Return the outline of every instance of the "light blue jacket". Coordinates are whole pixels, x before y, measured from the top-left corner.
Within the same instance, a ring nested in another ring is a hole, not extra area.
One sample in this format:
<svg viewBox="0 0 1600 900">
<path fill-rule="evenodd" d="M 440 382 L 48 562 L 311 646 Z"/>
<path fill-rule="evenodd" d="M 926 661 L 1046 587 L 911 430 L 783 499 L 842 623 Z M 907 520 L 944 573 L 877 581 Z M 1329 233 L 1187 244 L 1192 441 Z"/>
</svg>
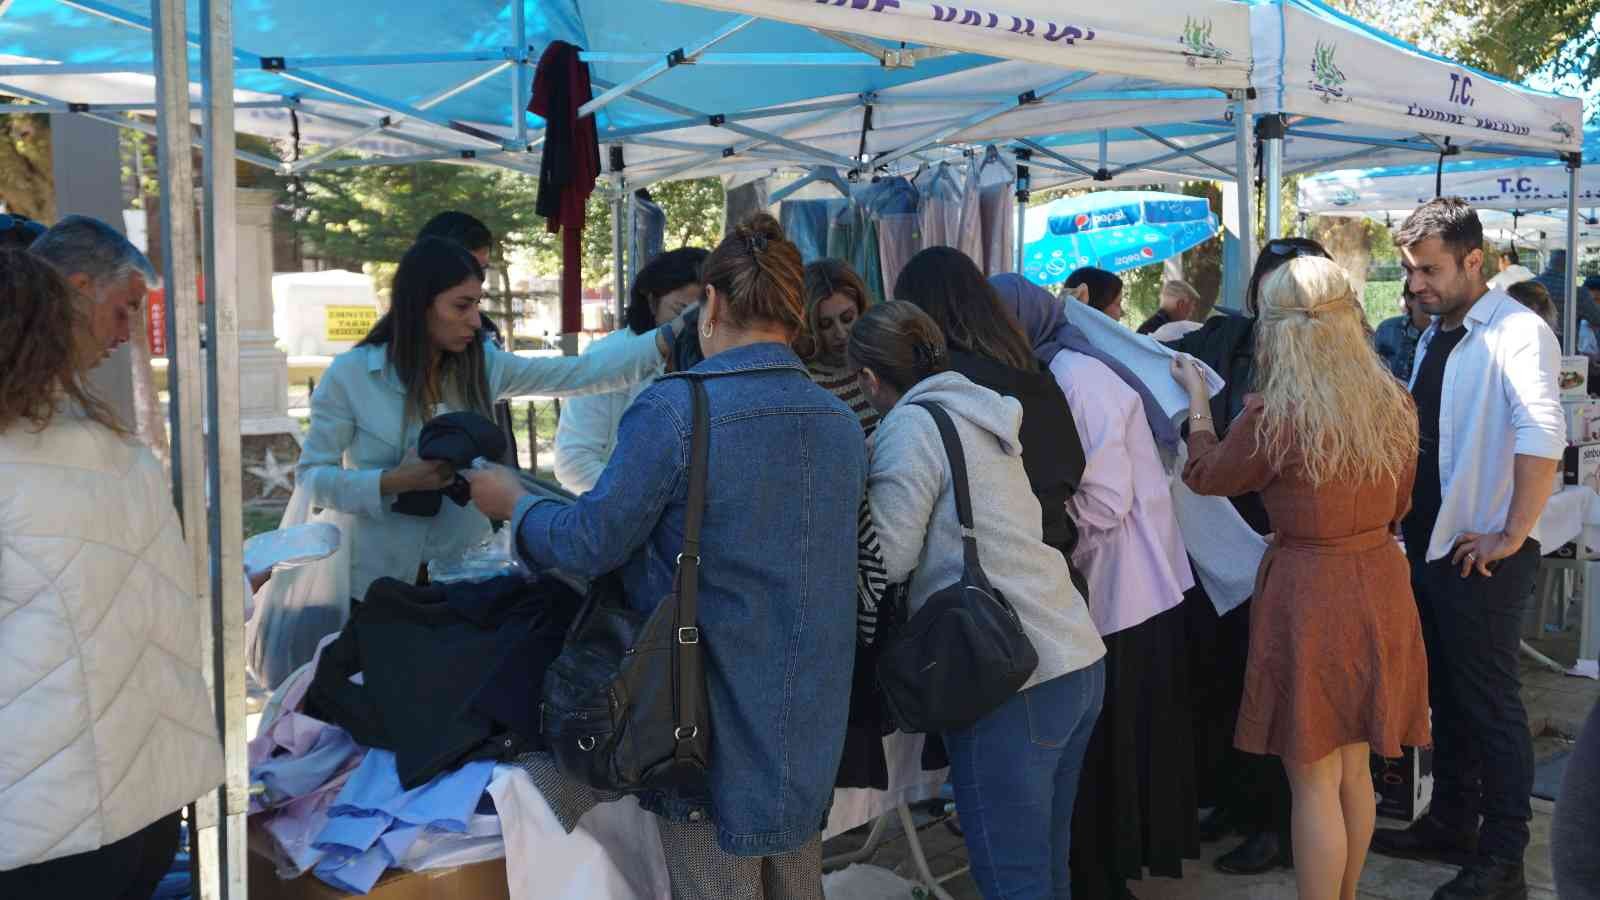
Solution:
<svg viewBox="0 0 1600 900">
<path fill-rule="evenodd" d="M 395 498 L 379 495 L 381 473 L 399 464 L 409 449 L 415 447 L 424 423 L 405 419 L 405 387 L 387 358 L 387 346 L 362 346 L 335 357 L 311 400 L 311 424 L 297 469 L 300 488 L 310 490 L 313 507 L 337 510 L 351 556 L 351 594 L 361 599 L 372 581 L 387 576 L 414 583 L 419 566 L 428 560 L 451 557 L 488 538 L 489 522 L 475 507 L 444 503 L 438 516 L 423 518 L 390 512 Z M 654 331 L 607 343 L 605 349 L 575 357 L 525 357 L 486 347 L 487 380 L 492 399 L 525 395 L 566 396 L 619 390 L 657 373 L 661 360 Z"/>
</svg>

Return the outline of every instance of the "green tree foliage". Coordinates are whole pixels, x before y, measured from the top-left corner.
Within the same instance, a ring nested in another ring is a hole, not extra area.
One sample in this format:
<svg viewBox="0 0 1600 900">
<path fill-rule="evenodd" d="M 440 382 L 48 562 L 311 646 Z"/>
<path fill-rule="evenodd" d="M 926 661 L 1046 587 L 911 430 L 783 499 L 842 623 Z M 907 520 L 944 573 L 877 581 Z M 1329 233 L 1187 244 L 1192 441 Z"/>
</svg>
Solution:
<svg viewBox="0 0 1600 900">
<path fill-rule="evenodd" d="M 50 119 L 48 115 L 0 114 L 0 199 L 10 211 L 42 221 L 52 221 L 55 217 L 55 193 L 51 162 Z M 11 102 L 13 98 L 0 96 L 0 102 Z"/>
</svg>

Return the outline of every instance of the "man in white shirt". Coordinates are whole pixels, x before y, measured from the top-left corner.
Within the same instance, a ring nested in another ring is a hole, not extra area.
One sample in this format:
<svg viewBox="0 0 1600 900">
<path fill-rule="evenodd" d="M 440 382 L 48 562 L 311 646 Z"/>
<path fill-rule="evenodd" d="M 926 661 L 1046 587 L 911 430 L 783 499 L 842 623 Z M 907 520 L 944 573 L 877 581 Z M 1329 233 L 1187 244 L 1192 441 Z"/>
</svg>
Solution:
<svg viewBox="0 0 1600 900">
<path fill-rule="evenodd" d="M 1502 291 L 1517 283 L 1534 280 L 1537 276 L 1530 270 L 1520 264 L 1518 254 L 1513 246 L 1502 253 L 1499 259 L 1499 272 L 1487 282 L 1489 289 Z"/>
<path fill-rule="evenodd" d="M 1402 526 L 1428 655 L 1434 742 L 1435 794 L 1430 812 L 1407 830 L 1379 830 L 1372 847 L 1388 855 L 1461 862 L 1462 872 L 1433 895 L 1435 900 L 1521 900 L 1527 896 L 1522 860 L 1529 841 L 1534 760 L 1526 712 L 1521 700 L 1518 664 L 1522 607 L 1531 590 L 1541 550 L 1530 536 L 1548 498 L 1565 445 L 1565 424 L 1556 386 L 1561 350 L 1540 316 L 1483 282 L 1482 228 L 1475 212 L 1462 200 L 1443 197 L 1419 208 L 1396 234 L 1410 290 L 1423 309 L 1437 318 L 1420 340 L 1410 386 L 1418 408 L 1421 443 L 1412 510 Z"/>
</svg>

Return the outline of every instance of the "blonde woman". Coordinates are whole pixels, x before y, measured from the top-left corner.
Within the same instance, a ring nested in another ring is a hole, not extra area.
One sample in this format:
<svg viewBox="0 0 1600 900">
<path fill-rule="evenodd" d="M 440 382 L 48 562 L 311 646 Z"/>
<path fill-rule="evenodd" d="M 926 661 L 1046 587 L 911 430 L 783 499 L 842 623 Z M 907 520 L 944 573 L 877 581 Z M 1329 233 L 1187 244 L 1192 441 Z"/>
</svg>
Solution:
<svg viewBox="0 0 1600 900">
<path fill-rule="evenodd" d="M 1245 691 L 1234 740 L 1242 752 L 1281 756 L 1293 791 L 1292 837 L 1297 883 L 1301 900 L 1353 900 L 1373 830 L 1375 812 L 1368 748 L 1388 757 L 1430 742 L 1426 658 L 1406 560 L 1394 537 L 1396 525 L 1409 509 L 1418 451 L 1418 417 L 1404 387 L 1389 373 L 1367 341 L 1360 306 L 1343 271 L 1329 260 L 1302 256 L 1277 269 L 1261 286 L 1256 344 L 1258 394 L 1250 396 L 1225 440 L 1217 439 L 1204 381 L 1187 356 L 1174 360 L 1173 375 L 1191 394 L 1189 453 L 1183 479 L 1196 493 L 1230 496 L 1259 490 L 1277 534 L 1262 565 L 1252 616 Z"/>
</svg>

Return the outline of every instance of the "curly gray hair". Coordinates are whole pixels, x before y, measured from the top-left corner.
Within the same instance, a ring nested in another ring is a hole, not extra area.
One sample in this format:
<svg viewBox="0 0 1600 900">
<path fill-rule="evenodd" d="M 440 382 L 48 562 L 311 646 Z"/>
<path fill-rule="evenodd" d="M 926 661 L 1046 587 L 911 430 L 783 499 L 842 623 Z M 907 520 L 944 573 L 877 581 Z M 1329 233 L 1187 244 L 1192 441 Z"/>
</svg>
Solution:
<svg viewBox="0 0 1600 900">
<path fill-rule="evenodd" d="M 64 277 L 80 274 L 86 275 L 94 286 L 94 294 L 137 273 L 153 286 L 159 278 L 148 258 L 121 233 L 105 222 L 87 216 L 73 215 L 62 219 L 33 242 L 29 249 L 32 254 L 48 262 Z"/>
</svg>

